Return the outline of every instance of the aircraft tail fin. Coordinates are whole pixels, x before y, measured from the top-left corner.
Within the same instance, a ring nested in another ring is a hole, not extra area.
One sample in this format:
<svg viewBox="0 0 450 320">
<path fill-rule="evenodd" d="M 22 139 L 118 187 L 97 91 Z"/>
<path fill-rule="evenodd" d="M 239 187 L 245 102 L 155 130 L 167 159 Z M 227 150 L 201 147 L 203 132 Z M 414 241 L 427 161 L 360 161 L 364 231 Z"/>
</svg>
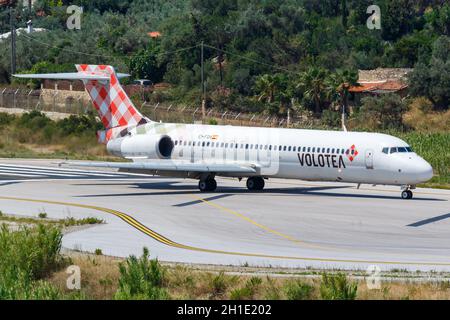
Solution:
<svg viewBox="0 0 450 320">
<path fill-rule="evenodd" d="M 78 72 L 74 73 L 33 74 L 13 75 L 20 78 L 49 79 L 82 80 L 96 110 L 97 110 L 101 120 L 106 130 L 102 135 L 102 143 L 114 136 L 111 132 L 116 132 L 121 130 L 111 130 L 114 129 L 125 128 L 131 126 L 135 126 L 149 122 L 151 121 L 142 115 L 136 108 L 119 83 L 119 79 L 128 76 L 127 74 L 117 74 L 112 66 L 106 65 L 95 65 L 81 64 L 76 66 Z"/>
</svg>

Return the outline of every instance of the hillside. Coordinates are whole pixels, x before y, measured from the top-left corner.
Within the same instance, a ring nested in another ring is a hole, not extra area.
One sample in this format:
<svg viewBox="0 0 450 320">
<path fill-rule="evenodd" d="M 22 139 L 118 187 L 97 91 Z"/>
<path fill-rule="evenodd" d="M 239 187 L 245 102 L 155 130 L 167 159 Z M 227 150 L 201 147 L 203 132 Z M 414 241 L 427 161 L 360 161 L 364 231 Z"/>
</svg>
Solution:
<svg viewBox="0 0 450 320">
<path fill-rule="evenodd" d="M 285 115 L 288 109 L 309 110 L 318 116 L 328 109 L 327 120 L 341 103 L 346 104 L 348 94 L 346 86 L 357 81 L 357 69 L 392 68 L 415 68 L 411 75 L 410 96 L 425 96 L 435 110 L 447 110 L 450 99 L 449 77 L 450 65 L 448 54 L 450 46 L 450 4 L 444 0 L 385 0 L 375 1 L 381 10 L 381 30 L 367 28 L 366 22 L 370 15 L 365 12 L 373 0 L 333 0 L 239 1 L 235 0 L 213 1 L 205 0 L 135 1 L 37 0 L 31 15 L 17 3 L 16 16 L 17 26 L 24 27 L 28 19 L 32 18 L 34 27 L 46 28 L 47 32 L 20 35 L 17 40 L 17 67 L 20 72 L 48 72 L 73 70 L 74 62 L 112 64 L 122 72 L 130 72 L 134 78 L 147 78 L 155 82 L 169 82 L 173 87 L 149 99 L 201 104 L 201 43 L 204 43 L 206 96 L 207 107 Z M 80 30 L 68 30 L 66 7 L 69 3 L 84 6 Z M 0 82 L 9 83 L 10 58 L 9 45 L 4 41 L 0 46 Z M 0 32 L 9 31 L 9 11 L 4 9 L 0 15 Z"/>
</svg>

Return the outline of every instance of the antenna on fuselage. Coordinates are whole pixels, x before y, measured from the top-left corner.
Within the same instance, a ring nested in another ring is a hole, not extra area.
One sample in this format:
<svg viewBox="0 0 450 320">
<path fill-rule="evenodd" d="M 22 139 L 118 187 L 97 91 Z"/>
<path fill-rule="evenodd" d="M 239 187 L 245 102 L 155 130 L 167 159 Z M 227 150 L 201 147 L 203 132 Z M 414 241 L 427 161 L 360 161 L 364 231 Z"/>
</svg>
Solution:
<svg viewBox="0 0 450 320">
<path fill-rule="evenodd" d="M 342 130 L 345 132 L 347 132 L 347 129 L 345 125 L 345 107 L 346 106 L 342 105 L 342 109 L 341 122 Z"/>
</svg>

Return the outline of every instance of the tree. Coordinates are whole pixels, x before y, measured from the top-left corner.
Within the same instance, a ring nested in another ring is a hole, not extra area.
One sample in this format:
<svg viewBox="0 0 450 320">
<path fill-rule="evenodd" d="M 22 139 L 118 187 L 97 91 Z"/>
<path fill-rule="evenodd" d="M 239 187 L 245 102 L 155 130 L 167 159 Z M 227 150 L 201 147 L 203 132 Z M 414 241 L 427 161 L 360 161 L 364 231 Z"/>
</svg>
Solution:
<svg viewBox="0 0 450 320">
<path fill-rule="evenodd" d="M 444 36 L 440 36 L 433 44 L 433 49 L 431 58 L 427 61 L 421 61 L 417 63 L 414 69 L 409 75 L 409 87 L 410 93 L 414 96 L 425 96 L 432 102 L 435 108 L 440 109 L 448 109 L 450 102 L 450 37 Z"/>
<path fill-rule="evenodd" d="M 306 71 L 300 74 L 300 78 L 296 87 L 302 91 L 304 99 L 309 102 L 314 104 L 315 112 L 317 116 L 322 112 L 324 101 L 326 85 L 325 84 L 325 80 L 327 76 L 327 71 L 322 68 L 313 66 Z"/>
<path fill-rule="evenodd" d="M 389 0 L 386 7 L 383 11 L 382 18 L 382 35 L 385 40 L 396 40 L 405 34 L 409 33 L 413 28 L 415 22 L 414 7 L 414 0 Z"/>
<path fill-rule="evenodd" d="M 336 72 L 331 74 L 325 81 L 327 96 L 328 100 L 332 103 L 338 103 L 342 106 L 344 106 L 344 110 L 347 110 L 349 90 L 350 87 L 357 85 L 358 77 L 358 72 L 354 70 L 337 70 Z"/>
<path fill-rule="evenodd" d="M 129 64 L 129 68 L 131 73 L 133 77 L 143 79 L 149 79 L 156 83 L 156 82 L 160 82 L 163 78 L 165 70 L 165 65 L 161 65 L 158 60 L 159 47 L 155 45 L 149 46 L 149 48 L 142 50 L 130 59 Z"/>
<path fill-rule="evenodd" d="M 255 89 L 258 93 L 258 101 L 265 100 L 271 109 L 277 113 L 284 113 L 288 111 L 291 107 L 291 99 L 293 96 L 293 89 L 290 83 L 288 77 L 282 73 L 278 73 L 274 75 L 265 74 L 256 79 L 255 85 Z"/>
<path fill-rule="evenodd" d="M 366 97 L 362 99 L 362 105 L 359 113 L 360 123 L 367 126 L 372 122 L 377 129 L 384 129 L 399 128 L 403 127 L 403 114 L 407 111 L 408 107 L 401 97 L 395 94 L 386 94 L 379 97 Z"/>
</svg>

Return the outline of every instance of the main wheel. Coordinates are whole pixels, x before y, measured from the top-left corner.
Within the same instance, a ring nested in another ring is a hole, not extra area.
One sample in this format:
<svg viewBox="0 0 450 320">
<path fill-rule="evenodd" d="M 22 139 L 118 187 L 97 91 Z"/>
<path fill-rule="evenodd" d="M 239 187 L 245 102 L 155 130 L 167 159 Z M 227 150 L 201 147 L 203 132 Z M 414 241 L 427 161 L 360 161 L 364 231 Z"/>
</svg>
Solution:
<svg viewBox="0 0 450 320">
<path fill-rule="evenodd" d="M 262 190 L 264 187 L 265 183 L 263 178 L 261 177 L 249 177 L 246 184 L 248 189 L 251 190 Z"/>
<path fill-rule="evenodd" d="M 413 197 L 413 193 L 409 190 L 406 190 L 402 191 L 401 195 L 402 199 L 411 199 Z"/>
<path fill-rule="evenodd" d="M 215 179 L 209 178 L 205 180 L 200 180 L 198 185 L 201 192 L 213 191 L 216 190 L 217 186 L 217 183 Z"/>
</svg>

